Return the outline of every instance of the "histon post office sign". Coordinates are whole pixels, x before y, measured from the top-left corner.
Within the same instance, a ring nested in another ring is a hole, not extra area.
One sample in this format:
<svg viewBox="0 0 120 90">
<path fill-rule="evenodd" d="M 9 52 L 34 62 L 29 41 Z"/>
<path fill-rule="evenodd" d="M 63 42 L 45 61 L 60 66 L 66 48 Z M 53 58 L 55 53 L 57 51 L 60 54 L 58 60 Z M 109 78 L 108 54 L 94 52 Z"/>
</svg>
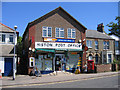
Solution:
<svg viewBox="0 0 120 90">
<path fill-rule="evenodd" d="M 79 43 L 58 43 L 44 42 L 35 42 L 35 48 L 43 48 L 56 49 L 82 49 L 82 45 Z"/>
</svg>

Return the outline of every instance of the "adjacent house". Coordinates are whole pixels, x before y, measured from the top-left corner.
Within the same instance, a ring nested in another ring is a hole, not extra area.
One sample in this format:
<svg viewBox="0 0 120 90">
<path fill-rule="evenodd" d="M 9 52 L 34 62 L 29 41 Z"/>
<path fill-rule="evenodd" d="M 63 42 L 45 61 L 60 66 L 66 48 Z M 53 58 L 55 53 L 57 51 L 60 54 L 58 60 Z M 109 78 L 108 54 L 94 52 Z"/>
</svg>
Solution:
<svg viewBox="0 0 120 90">
<path fill-rule="evenodd" d="M 114 39 L 107 35 L 107 33 L 106 35 L 104 31 L 104 27 L 103 23 L 102 23 L 98 25 L 97 30 L 87 30 L 86 33 L 86 44 L 88 48 L 88 51 L 86 51 L 86 59 L 89 60 L 94 60 L 94 63 L 97 65 L 104 64 L 104 66 L 99 67 L 102 69 L 99 71 L 104 71 L 105 67 L 107 70 L 107 67 L 112 67 L 108 64 L 111 64 L 113 62 L 114 56 L 114 49 L 115 51 L 114 47 L 114 43 L 115 45 Z"/>
<path fill-rule="evenodd" d="M 120 60 L 120 37 L 117 36 L 111 33 L 108 35 L 113 38 L 115 41 L 115 58 L 116 60 Z"/>
<path fill-rule="evenodd" d="M 0 24 L 0 51 L 1 49 L 0 56 L 0 68 L 2 72 L 2 73 L 4 76 L 8 76 L 14 74 L 12 73 L 13 71 L 13 64 L 17 65 L 16 64 L 16 63 L 13 63 L 14 51 L 14 42 L 16 46 L 17 42 L 17 37 L 19 33 L 20 32 L 18 32 L 7 26 L 1 23 Z M 15 32 L 17 33 L 15 37 L 15 35 L 14 31 Z M 15 57 L 16 57 L 17 56 L 15 53 Z M 16 58 L 15 58 L 15 62 L 16 62 Z"/>
<path fill-rule="evenodd" d="M 54 10 L 39 18 L 29 23 L 23 35 L 23 65 L 22 63 L 24 72 L 27 72 L 27 74 L 31 74 L 30 73 L 33 69 L 35 67 L 43 73 L 48 73 L 56 71 L 69 71 L 74 72 L 74 71 L 77 67 L 81 67 L 81 71 L 86 61 L 86 53 L 84 49 L 83 48 L 86 44 L 86 27 L 81 24 L 61 7 L 59 7 Z"/>
</svg>

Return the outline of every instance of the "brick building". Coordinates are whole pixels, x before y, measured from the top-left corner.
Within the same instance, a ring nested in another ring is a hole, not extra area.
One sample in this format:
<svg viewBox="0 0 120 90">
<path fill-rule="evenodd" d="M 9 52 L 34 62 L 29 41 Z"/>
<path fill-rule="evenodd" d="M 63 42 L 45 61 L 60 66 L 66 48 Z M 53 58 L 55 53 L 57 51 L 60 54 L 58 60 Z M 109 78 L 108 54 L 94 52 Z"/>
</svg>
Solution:
<svg viewBox="0 0 120 90">
<path fill-rule="evenodd" d="M 94 60 L 94 62 L 96 65 L 100 65 L 102 66 L 98 66 L 98 70 L 101 71 L 110 71 L 110 67 L 112 66 L 107 64 L 111 64 L 113 62 L 115 51 L 115 43 L 114 39 L 109 36 L 106 34 L 105 35 L 103 23 L 101 24 L 99 24 L 97 28 L 97 30 L 87 30 L 86 33 L 86 44 L 88 48 L 88 51 L 86 51 L 86 59 L 89 60 Z"/>
<path fill-rule="evenodd" d="M 38 68 L 43 73 L 47 73 L 55 71 L 73 71 L 77 66 L 81 66 L 81 70 L 83 68 L 84 64 L 86 61 L 86 53 L 83 48 L 86 44 L 86 43 L 84 40 L 87 38 L 85 37 L 86 27 L 85 27 L 81 24 L 61 7 L 59 7 L 54 10 L 39 18 L 29 23 L 23 35 L 23 62 L 24 62 L 23 66 L 25 71 L 23 71 L 28 73 L 28 74 L 32 71 L 34 66 Z M 80 59 L 82 60 L 81 63 L 82 64 L 78 63 Z"/>
</svg>

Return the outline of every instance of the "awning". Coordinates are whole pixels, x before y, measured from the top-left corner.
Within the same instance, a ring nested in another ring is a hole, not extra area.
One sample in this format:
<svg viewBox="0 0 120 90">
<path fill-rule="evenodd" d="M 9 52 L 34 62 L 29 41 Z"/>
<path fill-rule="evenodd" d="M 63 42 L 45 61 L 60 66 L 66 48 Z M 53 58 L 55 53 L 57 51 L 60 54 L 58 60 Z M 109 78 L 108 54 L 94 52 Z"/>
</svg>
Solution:
<svg viewBox="0 0 120 90">
<path fill-rule="evenodd" d="M 55 53 L 55 51 L 74 51 L 72 52 L 83 51 L 80 49 L 46 49 L 36 48 L 36 52 L 38 50 L 46 52 L 51 52 Z"/>
<path fill-rule="evenodd" d="M 68 49 L 54 49 L 57 51 L 68 51 Z"/>
<path fill-rule="evenodd" d="M 38 50 L 48 52 L 53 52 L 54 54 L 55 50 L 53 49 L 46 49 L 36 48 L 36 50 Z"/>
<path fill-rule="evenodd" d="M 82 49 L 68 49 L 68 51 L 82 51 Z"/>
</svg>

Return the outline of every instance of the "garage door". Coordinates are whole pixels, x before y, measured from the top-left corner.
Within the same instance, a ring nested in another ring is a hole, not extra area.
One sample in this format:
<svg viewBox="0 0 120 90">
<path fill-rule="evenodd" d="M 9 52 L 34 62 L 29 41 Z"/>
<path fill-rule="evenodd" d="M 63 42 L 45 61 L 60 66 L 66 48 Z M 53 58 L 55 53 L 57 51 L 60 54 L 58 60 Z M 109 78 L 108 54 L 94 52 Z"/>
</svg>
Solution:
<svg viewBox="0 0 120 90">
<path fill-rule="evenodd" d="M 13 58 L 5 58 L 5 63 L 4 68 L 5 72 L 4 70 L 4 76 L 12 76 L 13 74 Z"/>
</svg>

